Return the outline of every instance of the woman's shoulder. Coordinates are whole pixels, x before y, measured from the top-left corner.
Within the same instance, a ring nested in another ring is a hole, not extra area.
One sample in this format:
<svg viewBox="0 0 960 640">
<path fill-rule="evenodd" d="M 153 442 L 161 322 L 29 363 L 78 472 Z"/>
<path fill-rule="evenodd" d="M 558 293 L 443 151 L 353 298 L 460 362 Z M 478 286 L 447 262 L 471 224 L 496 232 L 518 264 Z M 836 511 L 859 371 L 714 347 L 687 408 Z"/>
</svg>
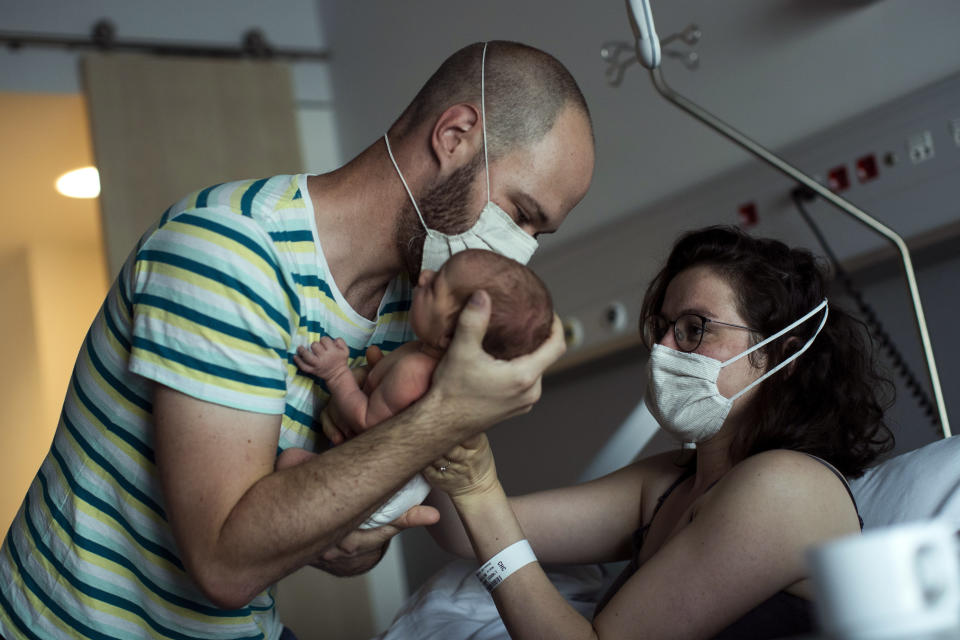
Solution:
<svg viewBox="0 0 960 640">
<path fill-rule="evenodd" d="M 745 513 L 756 514 L 762 511 L 792 520 L 837 518 L 859 529 L 855 506 L 843 480 L 833 468 L 820 459 L 801 452 L 779 449 L 762 452 L 745 459 L 733 467 L 716 486 L 717 498 L 729 508 L 734 508 Z"/>
<path fill-rule="evenodd" d="M 761 491 L 770 491 L 774 492 L 787 491 L 793 492 L 803 488 L 834 488 L 843 489 L 844 483 L 834 468 L 825 461 L 808 454 L 792 450 L 782 449 L 774 449 L 755 454 L 741 461 L 732 468 L 723 480 L 741 487 Z"/>
<path fill-rule="evenodd" d="M 773 449 L 754 454 L 737 463 L 732 470 L 745 475 L 755 474 L 772 475 L 797 479 L 806 479 L 814 481 L 823 478 L 831 478 L 838 479 L 838 473 L 833 466 L 820 458 L 798 451 L 786 449 Z"/>
</svg>

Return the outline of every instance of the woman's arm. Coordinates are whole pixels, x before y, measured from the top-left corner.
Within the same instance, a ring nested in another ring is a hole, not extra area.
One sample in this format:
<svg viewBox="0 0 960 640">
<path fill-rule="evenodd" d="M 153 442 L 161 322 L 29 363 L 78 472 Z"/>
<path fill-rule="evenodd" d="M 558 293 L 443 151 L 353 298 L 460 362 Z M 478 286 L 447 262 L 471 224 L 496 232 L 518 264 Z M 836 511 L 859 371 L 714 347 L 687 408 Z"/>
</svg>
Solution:
<svg viewBox="0 0 960 640">
<path fill-rule="evenodd" d="M 475 555 L 481 562 L 485 562 L 510 545 L 526 537 L 496 476 L 495 466 L 486 436 L 481 434 L 449 452 L 445 457 L 424 470 L 425 477 L 437 488 L 449 493 L 451 501 L 462 521 Z M 548 579 L 538 563 L 534 562 L 517 570 L 492 593 L 511 638 L 586 638 L 591 631 L 590 623 L 568 604 Z M 523 611 L 531 606 L 535 608 L 529 615 Z M 559 635 L 573 631 L 574 635 Z"/>
<path fill-rule="evenodd" d="M 508 577 L 492 594 L 511 636 L 517 640 L 528 638 L 697 638 L 710 637 L 777 592 L 805 580 L 803 552 L 809 545 L 858 530 L 855 511 L 841 482 L 820 463 L 795 452 L 777 451 L 756 455 L 734 469 L 696 505 L 670 538 L 617 593 L 592 623 L 575 612 L 553 587 L 537 562 L 528 564 Z M 451 492 L 453 502 L 464 523 L 479 560 L 483 562 L 526 535 L 494 475 L 489 471 L 473 474 L 473 483 L 465 490 L 455 485 Z"/>
<path fill-rule="evenodd" d="M 533 493 L 509 498 L 509 504 L 538 558 L 545 563 L 574 564 L 618 561 L 628 557 L 633 532 L 641 525 L 643 488 L 665 477 L 671 479 L 681 471 L 674 464 L 677 454 L 671 453 L 639 461 L 595 480 L 578 485 Z M 439 522 L 428 529 L 436 542 L 447 551 L 463 557 L 474 557 L 474 551 L 454 506 L 445 492 L 434 490 L 424 503 L 436 507 L 441 515 Z"/>
</svg>

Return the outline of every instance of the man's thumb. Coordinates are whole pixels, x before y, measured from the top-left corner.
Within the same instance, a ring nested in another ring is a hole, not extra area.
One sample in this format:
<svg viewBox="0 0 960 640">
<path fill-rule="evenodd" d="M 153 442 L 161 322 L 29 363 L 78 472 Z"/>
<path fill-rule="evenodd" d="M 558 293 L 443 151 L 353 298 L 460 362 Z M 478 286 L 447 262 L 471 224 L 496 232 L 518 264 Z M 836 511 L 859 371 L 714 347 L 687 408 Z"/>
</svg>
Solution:
<svg viewBox="0 0 960 640">
<path fill-rule="evenodd" d="M 481 343 L 489 322 L 491 308 L 489 295 L 484 290 L 478 290 L 473 293 L 459 315 L 457 327 L 454 338 L 454 342 L 471 338 L 474 342 Z"/>
<path fill-rule="evenodd" d="M 417 505 L 408 510 L 406 513 L 391 524 L 401 530 L 406 528 L 432 525 L 437 523 L 440 518 L 440 513 L 436 508 L 425 505 Z"/>
</svg>

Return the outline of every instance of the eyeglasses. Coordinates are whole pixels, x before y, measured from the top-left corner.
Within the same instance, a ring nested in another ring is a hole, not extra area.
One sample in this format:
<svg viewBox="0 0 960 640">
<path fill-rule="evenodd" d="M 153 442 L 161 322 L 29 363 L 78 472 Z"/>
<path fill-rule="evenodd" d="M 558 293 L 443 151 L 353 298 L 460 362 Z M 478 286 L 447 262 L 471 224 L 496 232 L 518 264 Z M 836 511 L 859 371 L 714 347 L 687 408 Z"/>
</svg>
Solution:
<svg viewBox="0 0 960 640">
<path fill-rule="evenodd" d="M 685 314 L 678 317 L 675 321 L 671 322 L 659 315 L 653 315 L 648 317 L 644 324 L 643 331 L 643 338 L 647 347 L 651 348 L 653 344 L 660 342 L 666 334 L 671 325 L 673 325 L 674 337 L 679 350 L 685 352 L 692 352 L 700 346 L 708 323 L 750 331 L 755 331 L 745 326 L 713 320 L 697 314 Z"/>
</svg>

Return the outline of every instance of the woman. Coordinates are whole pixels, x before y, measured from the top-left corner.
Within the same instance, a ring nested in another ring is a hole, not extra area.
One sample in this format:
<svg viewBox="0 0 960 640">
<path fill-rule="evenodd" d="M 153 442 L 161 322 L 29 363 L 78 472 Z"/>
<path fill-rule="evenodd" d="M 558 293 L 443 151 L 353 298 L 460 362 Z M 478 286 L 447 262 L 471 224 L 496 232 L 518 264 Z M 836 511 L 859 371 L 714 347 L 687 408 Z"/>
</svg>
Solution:
<svg viewBox="0 0 960 640">
<path fill-rule="evenodd" d="M 448 493 L 464 527 L 447 514 L 434 534 L 448 550 L 495 562 L 482 568 L 497 585 L 491 593 L 512 638 L 773 638 L 810 632 L 812 591 L 802 558 L 806 547 L 860 530 L 859 515 L 843 476 L 857 476 L 894 442 L 883 420 L 882 391 L 891 386 L 876 374 L 861 324 L 826 301 L 826 279 L 812 254 L 771 240 L 755 239 L 735 228 L 715 227 L 685 234 L 645 294 L 641 315 L 642 334 L 651 351 L 646 402 L 662 427 L 697 447 L 687 461 L 674 452 L 647 458 L 585 485 L 507 499 L 496 475 L 493 457 L 483 435 L 455 449 L 425 472 L 432 485 Z M 630 559 L 629 565 L 602 600 L 592 621 L 583 618 L 559 595 L 521 541 L 525 540 L 542 563 L 590 563 Z"/>
</svg>

